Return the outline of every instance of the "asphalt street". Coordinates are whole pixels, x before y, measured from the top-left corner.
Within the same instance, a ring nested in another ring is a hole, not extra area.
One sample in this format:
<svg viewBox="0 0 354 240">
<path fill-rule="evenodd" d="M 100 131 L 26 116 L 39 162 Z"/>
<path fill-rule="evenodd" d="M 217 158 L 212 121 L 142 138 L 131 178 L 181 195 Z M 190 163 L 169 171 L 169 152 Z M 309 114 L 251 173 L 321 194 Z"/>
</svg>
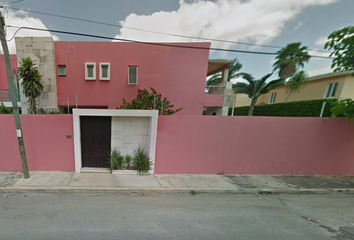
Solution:
<svg viewBox="0 0 354 240">
<path fill-rule="evenodd" d="M 135 194 L 126 195 L 112 194 L 97 195 L 21 194 L 12 194 L 6 195 L 2 193 L 0 197 L 0 239 L 10 240 L 15 239 L 39 240 L 44 239 L 68 239 L 72 240 L 103 239 L 209 239 L 273 239 L 316 239 L 320 240 L 341 239 L 354 239 L 354 195 L 338 194 L 310 195 L 253 195 L 231 194 Z"/>
</svg>

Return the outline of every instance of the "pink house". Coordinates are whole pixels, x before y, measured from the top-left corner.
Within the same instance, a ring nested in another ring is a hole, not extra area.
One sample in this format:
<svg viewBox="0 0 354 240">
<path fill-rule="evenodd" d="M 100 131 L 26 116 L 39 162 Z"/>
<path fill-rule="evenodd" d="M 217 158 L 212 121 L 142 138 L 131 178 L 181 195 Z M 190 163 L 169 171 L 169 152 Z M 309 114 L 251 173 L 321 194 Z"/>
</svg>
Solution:
<svg viewBox="0 0 354 240">
<path fill-rule="evenodd" d="M 0 55 L 0 102 L 1 102 L 7 107 L 11 107 L 12 105 L 10 98 L 9 91 L 8 81 L 7 76 L 5 62 L 4 55 Z M 17 88 L 18 90 L 19 86 L 17 80 L 16 72 L 17 66 L 17 59 L 16 55 L 10 55 L 10 59 L 12 72 L 14 74 L 13 77 L 13 81 L 14 81 Z M 19 106 L 21 105 L 20 100 L 18 97 Z"/>
<path fill-rule="evenodd" d="M 55 42 L 49 37 L 25 37 L 16 39 L 17 59 L 29 56 L 35 61 L 40 72 L 43 76 L 44 91 L 38 101 L 39 108 L 54 109 L 67 112 L 68 104 L 70 113 L 73 108 L 106 109 L 114 109 L 122 104 L 122 97 L 128 101 L 135 97 L 138 89 L 147 89 L 154 88 L 165 97 L 169 99 L 175 106 L 185 108 L 177 114 L 187 115 L 201 115 L 204 109 L 210 107 L 214 110 L 221 109 L 225 102 L 224 94 L 205 94 L 205 83 L 207 75 L 220 71 L 227 71 L 231 61 L 208 61 L 210 43 L 170 43 L 158 44 L 152 43 L 148 44 L 117 42 Z M 5 63 L 0 63 L 0 89 L 8 89 L 5 68 Z M 22 113 L 27 114 L 27 98 L 21 94 L 22 104 Z M 11 59 L 14 71 L 16 68 L 16 55 L 12 55 Z M 1 90 L 4 95 L 7 90 Z M 5 95 L 0 100 L 4 102 Z M 220 110 L 217 115 L 222 115 Z M 2 56 L 0 62 L 4 61 Z"/>
</svg>

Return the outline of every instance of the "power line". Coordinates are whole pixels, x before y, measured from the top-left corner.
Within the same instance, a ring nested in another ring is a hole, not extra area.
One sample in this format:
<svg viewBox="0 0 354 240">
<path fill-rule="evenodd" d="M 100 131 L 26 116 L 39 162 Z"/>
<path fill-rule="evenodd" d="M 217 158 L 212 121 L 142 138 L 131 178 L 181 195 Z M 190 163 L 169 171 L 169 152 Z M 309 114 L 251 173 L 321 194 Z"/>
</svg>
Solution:
<svg viewBox="0 0 354 240">
<path fill-rule="evenodd" d="M 175 37 L 179 37 L 191 39 L 194 39 L 210 41 L 221 42 L 233 44 L 237 44 L 244 45 L 261 47 L 274 48 L 280 49 L 284 47 L 279 46 L 269 45 L 255 44 L 236 41 L 223 40 L 219 39 L 190 36 L 183 35 L 170 33 L 166 33 L 162 32 L 149 30 L 138 28 L 126 26 L 124 26 L 120 24 L 116 24 L 108 23 L 97 21 L 68 16 L 42 12 L 30 10 L 25 10 L 28 12 L 39 14 L 56 17 L 69 19 L 79 21 L 93 23 L 108 26 L 114 27 L 125 28 L 133 30 L 147 32 L 157 34 L 166 35 Z M 329 53 L 331 52 L 321 50 L 309 49 L 308 50 L 312 51 Z M 7 8 L 15 10 L 20 10 L 22 9 L 11 7 L 7 7 Z M 3 7 L 1 6 L 0 6 L 1 9 Z M 24 1 L 26 0 L 21 0 Z"/>
<path fill-rule="evenodd" d="M 73 32 L 57 30 L 49 29 L 45 29 L 29 27 L 24 27 L 26 26 L 20 27 L 16 26 L 6 25 L 7 27 L 24 29 L 38 31 L 43 31 L 57 33 L 72 35 L 87 37 L 97 38 L 111 40 L 116 40 L 120 41 L 137 43 L 142 44 L 160 46 L 170 47 L 181 48 L 195 49 L 204 50 L 210 50 L 219 51 L 230 52 L 245 53 L 250 54 L 271 55 L 278 55 L 278 53 L 274 52 L 268 52 L 252 51 L 240 50 L 232 49 L 212 48 L 202 47 L 186 46 L 170 44 L 162 43 L 147 42 L 135 40 L 120 38 L 110 37 L 98 35 L 89 34 L 83 33 Z M 311 57 L 315 58 L 332 59 L 334 59 L 330 57 L 318 56 L 312 55 Z M 17 31 L 12 38 L 13 38 L 18 31 Z M 286 55 L 288 54 L 283 54 Z"/>
<path fill-rule="evenodd" d="M 6 4 L 11 4 L 25 1 L 27 0 L 18 0 L 16 1 L 8 2 L 4 3 L 0 3 L 1 4 L 5 5 Z"/>
</svg>

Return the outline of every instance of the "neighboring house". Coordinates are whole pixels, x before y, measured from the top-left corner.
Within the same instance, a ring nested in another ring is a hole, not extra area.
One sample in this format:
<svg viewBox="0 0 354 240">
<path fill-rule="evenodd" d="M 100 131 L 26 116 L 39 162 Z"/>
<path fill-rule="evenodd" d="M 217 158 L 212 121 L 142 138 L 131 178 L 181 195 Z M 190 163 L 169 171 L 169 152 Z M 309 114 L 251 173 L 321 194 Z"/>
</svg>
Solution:
<svg viewBox="0 0 354 240">
<path fill-rule="evenodd" d="M 11 99 L 10 98 L 8 82 L 6 68 L 5 62 L 4 55 L 0 55 L 0 103 L 2 103 L 7 107 L 12 107 Z M 21 106 L 21 104 L 18 90 L 19 86 L 17 79 L 16 73 L 17 65 L 17 60 L 16 55 L 10 55 L 10 59 L 12 72 L 13 76 L 13 80 L 15 84 L 16 88 L 17 97 L 18 105 Z"/>
<path fill-rule="evenodd" d="M 208 61 L 210 43 L 167 43 L 174 46 L 118 42 L 69 42 L 55 41 L 50 37 L 21 37 L 15 38 L 17 55 L 17 60 L 29 56 L 35 61 L 39 71 L 43 76 L 44 89 L 38 101 L 38 108 L 55 109 L 66 112 L 72 112 L 72 108 L 114 109 L 122 104 L 122 98 L 130 101 L 136 97 L 137 89 L 147 89 L 154 88 L 165 97 L 169 99 L 176 107 L 183 107 L 183 111 L 177 114 L 190 115 L 201 115 L 204 109 L 209 109 L 209 113 L 214 112 L 218 115 L 226 115 L 229 104 L 229 95 L 225 94 L 227 88 L 231 89 L 231 85 L 227 87 L 226 83 L 222 83 L 218 91 L 210 91 L 205 95 L 205 77 L 222 70 L 225 80 L 231 61 L 212 60 Z M 26 97 L 21 93 L 22 107 L 22 114 L 28 113 L 28 106 Z M 5 72 L 1 70 L 0 83 L 0 89 L 7 89 Z M 13 67 L 16 71 L 16 56 L 12 54 Z M 2 62 L 1 69 L 5 68 Z M 198 47 L 203 49 L 193 49 Z"/>
<path fill-rule="evenodd" d="M 339 99 L 346 98 L 350 98 L 354 99 L 354 76 L 351 75 L 351 72 L 336 72 L 310 77 L 304 87 L 299 93 L 292 93 L 287 101 L 293 101 L 306 100 L 326 98 L 335 98 Z M 257 103 L 258 104 L 280 103 L 285 101 L 287 95 L 285 86 L 281 86 L 271 90 L 269 93 L 260 96 Z M 233 102 L 236 101 L 236 106 L 250 106 L 250 101 L 246 95 L 242 94 L 232 94 L 230 102 L 230 106 L 232 106 Z"/>
</svg>

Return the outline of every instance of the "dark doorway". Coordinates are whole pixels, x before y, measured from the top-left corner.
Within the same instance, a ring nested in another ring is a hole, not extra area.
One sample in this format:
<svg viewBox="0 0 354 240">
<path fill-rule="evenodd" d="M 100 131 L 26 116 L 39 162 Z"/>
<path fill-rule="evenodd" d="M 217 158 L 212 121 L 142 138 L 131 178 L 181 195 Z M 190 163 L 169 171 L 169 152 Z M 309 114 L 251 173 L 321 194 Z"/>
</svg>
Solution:
<svg viewBox="0 0 354 240">
<path fill-rule="evenodd" d="M 111 117 L 82 116 L 80 117 L 81 133 L 81 143 L 82 163 L 82 167 L 91 167 L 100 168 L 107 167 L 107 163 L 111 146 Z"/>
</svg>

